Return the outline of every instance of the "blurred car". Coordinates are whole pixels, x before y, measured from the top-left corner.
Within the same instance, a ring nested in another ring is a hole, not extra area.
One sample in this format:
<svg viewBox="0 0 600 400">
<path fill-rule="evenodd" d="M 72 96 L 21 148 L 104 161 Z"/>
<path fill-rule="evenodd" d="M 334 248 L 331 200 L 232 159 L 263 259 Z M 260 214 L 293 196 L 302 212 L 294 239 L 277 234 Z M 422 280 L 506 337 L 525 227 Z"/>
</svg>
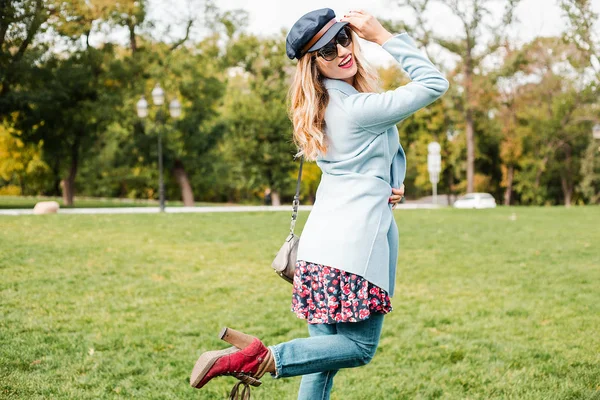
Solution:
<svg viewBox="0 0 600 400">
<path fill-rule="evenodd" d="M 491 208 L 496 208 L 496 203 L 494 197 L 488 193 L 469 193 L 460 197 L 454 202 L 453 207 L 458 208 L 474 209 Z"/>
</svg>

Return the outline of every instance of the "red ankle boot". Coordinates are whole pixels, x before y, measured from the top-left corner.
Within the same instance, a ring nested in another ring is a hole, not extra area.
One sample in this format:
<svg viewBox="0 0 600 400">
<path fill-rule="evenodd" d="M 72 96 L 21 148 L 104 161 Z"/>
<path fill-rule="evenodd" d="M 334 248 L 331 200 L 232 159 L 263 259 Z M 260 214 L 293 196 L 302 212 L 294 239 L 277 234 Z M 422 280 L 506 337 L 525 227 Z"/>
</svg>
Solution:
<svg viewBox="0 0 600 400">
<path fill-rule="evenodd" d="M 210 351 L 203 353 L 197 361 L 193 369 L 190 379 L 190 385 L 196 388 L 201 388 L 205 385 L 213 378 L 218 376 L 227 375 L 234 376 L 247 385 L 259 386 L 261 383 L 260 378 L 266 371 L 265 367 L 269 362 L 263 362 L 271 356 L 269 349 L 257 338 L 239 333 L 243 336 L 252 338 L 251 342 L 246 346 L 242 347 L 232 347 L 227 349 L 215 351 Z M 224 337 L 238 332 L 225 328 L 221 333 L 220 337 L 225 340 Z M 240 343 L 234 340 L 226 340 L 230 342 Z"/>
</svg>

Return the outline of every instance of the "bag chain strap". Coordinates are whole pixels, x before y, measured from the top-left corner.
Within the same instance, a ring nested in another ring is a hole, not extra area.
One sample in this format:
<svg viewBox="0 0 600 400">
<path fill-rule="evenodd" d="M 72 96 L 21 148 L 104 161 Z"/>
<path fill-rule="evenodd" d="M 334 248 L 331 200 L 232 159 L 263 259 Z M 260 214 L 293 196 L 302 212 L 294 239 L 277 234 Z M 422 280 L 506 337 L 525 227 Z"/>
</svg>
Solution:
<svg viewBox="0 0 600 400">
<path fill-rule="evenodd" d="M 297 181 L 296 191 L 293 202 L 293 211 L 291 219 L 290 232 L 290 236 L 294 235 L 294 231 L 298 213 L 299 201 L 300 188 L 302 172 L 303 164 L 303 157 L 301 157 L 300 165 L 299 170 Z"/>
</svg>

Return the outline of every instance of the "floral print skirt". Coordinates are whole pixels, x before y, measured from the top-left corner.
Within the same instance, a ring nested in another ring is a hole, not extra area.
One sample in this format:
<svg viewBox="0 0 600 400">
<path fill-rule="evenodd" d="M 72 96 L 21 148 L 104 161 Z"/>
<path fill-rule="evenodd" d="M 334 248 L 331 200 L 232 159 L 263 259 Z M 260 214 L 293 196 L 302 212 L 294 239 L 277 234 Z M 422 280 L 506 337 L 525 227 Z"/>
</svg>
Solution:
<svg viewBox="0 0 600 400">
<path fill-rule="evenodd" d="M 387 292 L 358 275 L 350 273 L 328 266 L 299 260 L 296 264 L 295 274 L 293 284 L 292 309 L 298 318 L 305 319 L 311 324 L 331 324 L 339 322 L 356 322 L 368 319 L 372 312 L 387 314 L 392 311 L 391 301 Z"/>
</svg>

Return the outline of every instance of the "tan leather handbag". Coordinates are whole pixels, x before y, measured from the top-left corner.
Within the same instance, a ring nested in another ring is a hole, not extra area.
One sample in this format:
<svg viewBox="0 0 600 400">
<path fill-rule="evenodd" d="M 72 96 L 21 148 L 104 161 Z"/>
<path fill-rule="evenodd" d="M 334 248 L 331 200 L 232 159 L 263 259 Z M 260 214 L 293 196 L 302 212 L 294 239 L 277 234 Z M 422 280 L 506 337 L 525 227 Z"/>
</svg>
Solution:
<svg viewBox="0 0 600 400">
<path fill-rule="evenodd" d="M 300 237 L 295 235 L 294 232 L 298 212 L 300 187 L 303 163 L 303 158 L 302 156 L 300 163 L 295 196 L 293 202 L 293 211 L 291 219 L 290 232 L 284 243 L 281 247 L 272 263 L 272 267 L 278 275 L 288 282 L 293 284 L 293 280 L 297 258 L 298 242 L 299 244 Z"/>
</svg>

